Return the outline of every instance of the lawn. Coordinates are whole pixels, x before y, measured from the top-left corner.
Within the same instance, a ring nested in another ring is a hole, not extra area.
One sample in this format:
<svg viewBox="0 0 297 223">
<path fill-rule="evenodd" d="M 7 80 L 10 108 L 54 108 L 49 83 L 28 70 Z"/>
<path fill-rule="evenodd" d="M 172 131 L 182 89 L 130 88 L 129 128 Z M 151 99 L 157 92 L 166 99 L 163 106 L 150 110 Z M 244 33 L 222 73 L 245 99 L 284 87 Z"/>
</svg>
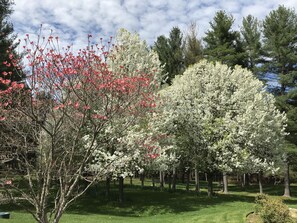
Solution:
<svg viewBox="0 0 297 223">
<path fill-rule="evenodd" d="M 161 191 L 158 189 L 147 186 L 142 190 L 138 181 L 134 181 L 134 185 L 125 185 L 125 202 L 122 204 L 118 204 L 116 187 L 113 187 L 109 199 L 106 199 L 103 184 L 89 190 L 87 194 L 70 207 L 61 220 L 62 223 L 79 223 L 83 222 L 92 223 L 115 223 L 119 222 L 138 223 L 172 223 L 176 222 L 189 223 L 236 223 L 245 222 L 246 215 L 254 209 L 254 198 L 257 192 L 257 186 L 251 186 L 243 193 L 238 186 L 232 184 L 229 188 L 230 192 L 227 196 L 219 192 L 219 188 L 216 188 L 216 193 L 214 197 L 207 198 L 205 188 L 200 195 L 196 195 L 194 191 L 186 192 L 183 185 L 179 185 L 177 192 L 173 193 L 167 190 Z M 30 223 L 34 222 L 30 215 L 18 208 L 10 205 L 1 205 L 1 211 L 7 211 L 11 212 L 11 219 L 0 219 L 0 222 L 23 223 Z M 282 194 L 282 186 L 265 186 L 265 192 L 271 195 L 278 196 Z M 285 201 L 290 207 L 297 207 L 297 199 L 293 198 Z M 293 191 L 297 192 L 297 186 L 292 186 Z M 148 186 L 150 181 L 146 181 Z"/>
</svg>

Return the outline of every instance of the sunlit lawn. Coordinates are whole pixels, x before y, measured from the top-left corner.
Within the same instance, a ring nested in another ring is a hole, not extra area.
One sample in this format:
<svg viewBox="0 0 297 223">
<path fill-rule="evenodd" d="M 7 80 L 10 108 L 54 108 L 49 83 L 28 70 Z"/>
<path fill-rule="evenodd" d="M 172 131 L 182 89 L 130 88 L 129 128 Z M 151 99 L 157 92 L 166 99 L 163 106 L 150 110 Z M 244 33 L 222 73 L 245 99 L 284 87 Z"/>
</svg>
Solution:
<svg viewBox="0 0 297 223">
<path fill-rule="evenodd" d="M 173 193 L 167 190 L 161 191 L 157 188 L 153 189 L 148 180 L 145 188 L 141 189 L 138 181 L 134 181 L 134 185 L 125 185 L 125 200 L 124 204 L 119 204 L 117 200 L 117 192 L 116 187 L 112 188 L 110 199 L 105 198 L 104 186 L 100 185 L 96 188 L 92 188 L 85 196 L 80 199 L 72 206 L 69 209 L 62 219 L 61 223 L 78 223 L 82 222 L 93 223 L 113 223 L 117 222 L 138 223 L 172 223 L 170 222 L 195 223 L 217 223 L 229 222 L 236 223 L 245 222 L 246 215 L 254 209 L 254 197 L 258 190 L 257 186 L 251 186 L 243 193 L 239 187 L 234 185 L 229 186 L 230 194 L 226 195 L 220 193 L 218 188 L 216 188 L 216 195 L 212 198 L 207 198 L 205 188 L 200 195 L 196 195 L 193 191 L 187 193 L 184 189 L 184 186 L 180 184 L 177 192 Z M 35 221 L 30 215 L 18 208 L 10 205 L 1 205 L 1 211 L 9 211 L 11 214 L 11 219 L 0 219 L 0 222 L 31 223 Z M 277 196 L 282 195 L 282 186 L 265 186 L 265 193 Z M 285 201 L 292 207 L 297 207 L 297 199 L 293 198 Z M 297 186 L 293 186 L 293 192 L 297 198 Z"/>
</svg>

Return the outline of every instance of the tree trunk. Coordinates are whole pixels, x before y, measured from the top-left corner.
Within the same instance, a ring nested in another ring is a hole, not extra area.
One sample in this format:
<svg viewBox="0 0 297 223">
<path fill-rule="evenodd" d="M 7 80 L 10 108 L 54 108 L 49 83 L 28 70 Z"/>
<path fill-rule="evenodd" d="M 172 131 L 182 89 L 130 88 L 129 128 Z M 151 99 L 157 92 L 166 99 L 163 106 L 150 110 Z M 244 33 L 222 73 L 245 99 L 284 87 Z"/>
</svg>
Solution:
<svg viewBox="0 0 297 223">
<path fill-rule="evenodd" d="M 123 203 L 124 199 L 124 178 L 122 177 L 120 177 L 118 178 L 119 182 L 119 202 L 122 203 Z"/>
<path fill-rule="evenodd" d="M 133 176 L 130 176 L 130 185 L 133 185 Z"/>
<path fill-rule="evenodd" d="M 224 194 L 228 194 L 228 184 L 227 173 L 225 172 L 223 172 L 223 184 L 224 190 L 223 188 Z"/>
<path fill-rule="evenodd" d="M 205 181 L 208 181 L 207 173 L 205 173 Z"/>
<path fill-rule="evenodd" d="M 41 211 L 41 212 L 37 214 L 38 216 L 38 223 L 49 223 L 48 217 L 46 211 L 42 210 Z"/>
<path fill-rule="evenodd" d="M 173 168 L 172 183 L 172 190 L 175 191 L 176 191 L 176 168 Z"/>
<path fill-rule="evenodd" d="M 290 184 L 289 169 L 289 162 L 286 160 L 284 164 L 285 165 L 284 168 L 284 195 L 282 196 L 289 197 L 291 196 L 290 189 Z"/>
<path fill-rule="evenodd" d="M 172 177 L 171 172 L 169 172 L 168 177 L 168 189 L 171 190 L 172 188 Z"/>
<path fill-rule="evenodd" d="M 106 190 L 105 194 L 108 199 L 110 195 L 110 186 L 111 178 L 112 177 L 108 176 L 106 178 Z"/>
<path fill-rule="evenodd" d="M 245 173 L 241 176 L 242 178 L 241 183 L 241 187 L 244 188 L 245 188 L 246 182 L 246 174 Z"/>
<path fill-rule="evenodd" d="M 263 194 L 262 178 L 262 176 L 263 174 L 261 170 L 258 174 L 259 189 L 259 193 L 262 194 Z"/>
<path fill-rule="evenodd" d="M 200 183 L 199 176 L 199 172 L 197 168 L 195 168 L 195 189 L 196 193 L 200 193 Z"/>
<path fill-rule="evenodd" d="M 187 176 L 186 181 L 186 191 L 189 192 L 190 180 L 190 176 L 191 172 L 190 169 L 188 169 L 186 175 Z"/>
<path fill-rule="evenodd" d="M 208 187 L 208 197 L 212 197 L 213 193 L 213 173 L 207 173 L 207 177 Z"/>
<path fill-rule="evenodd" d="M 160 189 L 163 190 L 164 186 L 164 175 L 162 171 L 159 172 L 160 176 L 159 175 L 160 179 L 159 178 L 160 181 Z"/>
<path fill-rule="evenodd" d="M 141 186 L 142 190 L 144 187 L 144 181 L 145 177 L 144 173 L 142 173 L 140 174 Z"/>
</svg>

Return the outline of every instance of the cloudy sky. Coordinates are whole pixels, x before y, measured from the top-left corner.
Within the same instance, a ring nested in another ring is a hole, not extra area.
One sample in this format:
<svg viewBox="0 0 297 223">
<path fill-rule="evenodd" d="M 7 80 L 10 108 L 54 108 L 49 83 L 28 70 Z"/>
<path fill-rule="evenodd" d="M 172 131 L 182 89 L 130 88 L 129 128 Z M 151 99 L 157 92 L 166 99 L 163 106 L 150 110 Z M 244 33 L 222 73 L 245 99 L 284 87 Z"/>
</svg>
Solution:
<svg viewBox="0 0 297 223">
<path fill-rule="evenodd" d="M 109 39 L 109 36 L 114 36 L 117 30 L 122 27 L 130 31 L 139 33 L 142 39 L 146 40 L 149 44 L 153 44 L 158 35 L 167 35 L 173 26 L 179 26 L 183 32 L 190 22 L 196 22 L 198 26 L 198 36 L 203 37 L 205 32 L 209 27 L 209 23 L 212 19 L 216 11 L 221 10 L 231 13 L 235 19 L 234 29 L 238 29 L 243 17 L 250 14 L 262 19 L 272 10 L 277 8 L 279 4 L 289 7 L 297 8 L 297 0 L 15 0 L 14 12 L 11 17 L 16 32 L 21 39 L 25 34 L 36 35 L 42 23 L 45 34 L 51 30 L 68 44 L 72 44 L 76 46 L 85 46 L 87 41 L 88 34 Z"/>
</svg>

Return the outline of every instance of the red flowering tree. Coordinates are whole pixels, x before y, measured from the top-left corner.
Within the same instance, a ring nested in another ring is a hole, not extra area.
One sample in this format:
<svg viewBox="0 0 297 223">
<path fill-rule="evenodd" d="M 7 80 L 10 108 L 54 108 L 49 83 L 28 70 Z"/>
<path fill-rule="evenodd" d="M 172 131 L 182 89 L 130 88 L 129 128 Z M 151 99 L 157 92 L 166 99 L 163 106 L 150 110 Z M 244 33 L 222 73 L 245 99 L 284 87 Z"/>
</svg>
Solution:
<svg viewBox="0 0 297 223">
<path fill-rule="evenodd" d="M 100 44 L 90 45 L 85 49 L 73 53 L 71 47 L 61 48 L 57 37 L 39 38 L 36 43 L 27 36 L 24 47 L 25 55 L 24 69 L 27 73 L 26 84 L 0 79 L 2 83 L 7 85 L 7 89 L 0 92 L 0 125 L 5 125 L 7 132 L 1 132 L 1 141 L 10 151 L 15 161 L 14 166 L 11 170 L 21 176 L 22 180 L 14 180 L 7 189 L 11 198 L 18 203 L 26 202 L 24 206 L 39 223 L 58 222 L 66 208 L 77 198 L 83 194 L 100 175 L 99 171 L 95 175 L 87 176 L 86 171 L 93 158 L 93 152 L 102 144 L 106 145 L 109 141 L 102 132 L 118 120 L 126 120 L 123 124 L 116 127 L 125 129 L 146 112 L 152 110 L 154 106 L 154 92 L 157 87 L 155 74 L 133 71 L 133 75 L 123 72 L 112 72 L 107 63 L 110 54 L 108 48 Z M 7 172 L 7 179 L 11 178 L 12 172 Z M 105 163 L 105 165 L 112 165 L 112 163 Z M 81 181 L 87 179 L 83 185 Z"/>
</svg>

